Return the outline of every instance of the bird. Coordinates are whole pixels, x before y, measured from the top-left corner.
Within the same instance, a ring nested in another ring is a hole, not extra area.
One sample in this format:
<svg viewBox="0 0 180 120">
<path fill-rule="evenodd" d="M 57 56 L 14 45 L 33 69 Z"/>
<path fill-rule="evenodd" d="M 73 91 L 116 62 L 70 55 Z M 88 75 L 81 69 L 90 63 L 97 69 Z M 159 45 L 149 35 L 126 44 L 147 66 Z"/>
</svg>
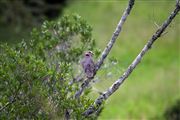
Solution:
<svg viewBox="0 0 180 120">
<path fill-rule="evenodd" d="M 84 73 L 85 73 L 87 78 L 93 78 L 94 77 L 95 69 L 95 65 L 93 59 L 93 52 L 92 51 L 89 51 L 85 52 L 83 60 L 81 62 L 82 67 L 84 71 Z"/>
</svg>

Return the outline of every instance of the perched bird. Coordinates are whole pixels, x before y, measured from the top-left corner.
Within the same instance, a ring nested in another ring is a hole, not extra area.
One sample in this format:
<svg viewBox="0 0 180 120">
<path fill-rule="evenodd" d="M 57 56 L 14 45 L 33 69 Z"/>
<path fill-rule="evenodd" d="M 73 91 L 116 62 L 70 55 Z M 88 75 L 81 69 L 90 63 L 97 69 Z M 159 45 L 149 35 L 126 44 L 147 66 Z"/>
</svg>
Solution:
<svg viewBox="0 0 180 120">
<path fill-rule="evenodd" d="M 93 78 L 94 77 L 95 69 L 95 65 L 92 58 L 93 56 L 93 55 L 92 51 L 87 51 L 84 56 L 84 58 L 81 62 L 84 72 L 85 73 L 87 78 Z"/>
</svg>

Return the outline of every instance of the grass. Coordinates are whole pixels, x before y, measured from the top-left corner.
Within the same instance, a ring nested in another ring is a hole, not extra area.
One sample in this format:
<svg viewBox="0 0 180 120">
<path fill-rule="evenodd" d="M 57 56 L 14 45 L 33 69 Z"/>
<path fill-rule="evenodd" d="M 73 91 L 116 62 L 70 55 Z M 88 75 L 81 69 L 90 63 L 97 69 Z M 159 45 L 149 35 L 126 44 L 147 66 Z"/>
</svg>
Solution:
<svg viewBox="0 0 180 120">
<path fill-rule="evenodd" d="M 178 99 L 180 99 L 180 81 L 179 83 L 180 73 L 179 69 L 180 65 L 179 63 L 180 61 L 179 56 L 180 45 L 179 43 L 180 39 L 179 35 L 180 31 L 180 16 L 177 16 L 170 26 L 167 30 L 168 33 L 164 35 L 154 44 L 152 48 L 144 57 L 142 61 L 131 75 L 120 88 L 117 92 L 110 97 L 106 102 L 104 110 L 98 120 L 107 120 L 111 119 L 115 120 L 138 119 L 153 119 L 155 120 L 160 119 L 164 119 L 163 115 L 166 108 L 170 106 Z M 103 67 L 103 69 L 98 72 L 98 78 L 100 79 L 95 85 L 96 88 L 102 91 L 106 90 L 113 82 L 119 78 L 119 77 L 137 55 L 149 38 L 150 38 L 157 28 L 154 23 L 161 24 L 168 16 L 174 7 L 174 1 L 140 1 L 140 0 L 136 2 L 134 7 L 124 26 L 120 35 L 108 58 L 114 57 L 118 60 L 118 64 L 113 66 L 106 60 L 107 68 Z M 90 0 L 86 1 L 78 0 L 68 6 L 64 12 L 65 13 L 70 13 L 75 12 L 79 14 L 89 22 L 93 27 L 93 34 L 96 40 L 98 47 L 103 50 L 110 38 L 127 4 L 127 1 L 98 1 L 98 2 Z M 92 97 L 95 98 L 99 95 L 93 93 Z M 107 75 L 110 71 L 112 75 L 109 78 Z"/>
</svg>

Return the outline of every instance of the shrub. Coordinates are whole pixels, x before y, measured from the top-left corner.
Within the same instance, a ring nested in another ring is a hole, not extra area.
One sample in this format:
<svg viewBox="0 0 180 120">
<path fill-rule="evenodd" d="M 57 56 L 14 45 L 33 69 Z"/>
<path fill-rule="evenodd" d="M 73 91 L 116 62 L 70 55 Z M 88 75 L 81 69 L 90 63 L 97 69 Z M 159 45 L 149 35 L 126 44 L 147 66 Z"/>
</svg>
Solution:
<svg viewBox="0 0 180 120">
<path fill-rule="evenodd" d="M 74 99 L 75 92 L 78 88 L 78 83 L 76 83 L 69 85 L 73 78 L 73 74 L 77 69 L 73 70 L 73 66 L 79 64 L 78 62 L 82 56 L 83 52 L 87 50 L 95 50 L 95 42 L 91 35 L 92 28 L 88 25 L 86 21 L 82 19 L 79 15 L 73 14 L 75 15 L 67 15 L 63 16 L 60 20 L 54 21 L 45 21 L 42 26 L 40 30 L 34 28 L 31 34 L 31 39 L 28 43 L 23 41 L 14 47 L 9 46 L 6 44 L 1 45 L 0 50 L 0 115 L 0 119 L 60 119 L 66 117 L 66 118 L 70 115 L 72 119 L 83 119 L 82 113 L 92 102 L 92 101 L 87 94 L 83 94 L 79 99 Z M 98 116 L 92 116 L 88 119 L 96 119 Z"/>
</svg>

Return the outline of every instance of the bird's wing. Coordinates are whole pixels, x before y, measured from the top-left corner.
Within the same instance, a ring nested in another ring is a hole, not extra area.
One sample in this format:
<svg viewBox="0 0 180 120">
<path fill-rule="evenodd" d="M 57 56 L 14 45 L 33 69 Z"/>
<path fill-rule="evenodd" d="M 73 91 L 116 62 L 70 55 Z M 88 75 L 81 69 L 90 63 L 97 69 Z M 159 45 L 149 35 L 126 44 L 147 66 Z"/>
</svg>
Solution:
<svg viewBox="0 0 180 120">
<path fill-rule="evenodd" d="M 80 61 L 81 64 L 84 70 L 85 67 L 85 59 L 84 59 Z"/>
<path fill-rule="evenodd" d="M 91 62 L 90 67 L 92 72 L 94 73 L 95 67 L 95 65 L 92 59 L 91 58 L 90 64 Z"/>
<path fill-rule="evenodd" d="M 93 61 L 90 59 L 86 65 L 85 68 L 85 72 L 88 77 L 93 77 L 94 75 L 95 66 Z"/>
</svg>

